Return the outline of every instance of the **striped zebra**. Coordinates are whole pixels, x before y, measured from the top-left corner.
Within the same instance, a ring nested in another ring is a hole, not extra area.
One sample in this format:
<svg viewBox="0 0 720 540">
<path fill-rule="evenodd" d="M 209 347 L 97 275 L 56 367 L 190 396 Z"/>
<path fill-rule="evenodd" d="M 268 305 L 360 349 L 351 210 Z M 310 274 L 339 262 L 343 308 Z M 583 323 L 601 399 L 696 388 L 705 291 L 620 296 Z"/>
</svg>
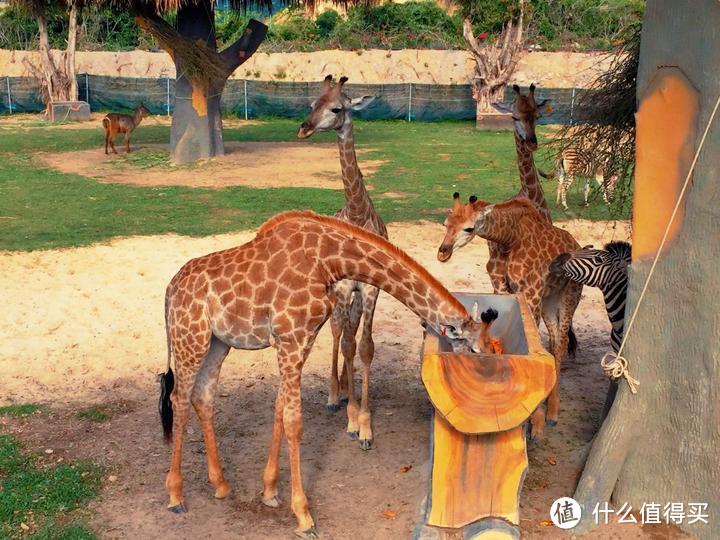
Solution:
<svg viewBox="0 0 720 540">
<path fill-rule="evenodd" d="M 611 325 L 611 344 L 613 349 L 617 354 L 624 335 L 624 321 L 628 279 L 627 268 L 631 263 L 631 246 L 628 242 L 616 241 L 605 245 L 603 250 L 595 249 L 591 246 L 587 246 L 580 250 L 559 255 L 550 263 L 549 272 L 557 276 L 564 276 L 570 280 L 585 285 L 599 288 L 603 293 L 607 312 Z M 601 417 L 601 421 L 605 419 L 614 401 L 618 386 L 617 381 L 613 379 L 609 387 Z"/>
<path fill-rule="evenodd" d="M 585 182 L 583 193 L 585 206 L 587 206 L 590 189 L 591 178 L 595 179 L 601 190 L 604 202 L 609 205 L 609 199 L 613 194 L 617 184 L 618 176 L 609 172 L 609 159 L 604 160 L 604 163 L 594 163 L 586 152 L 576 147 L 569 147 L 562 150 L 557 163 L 557 171 L 558 183 L 556 195 L 556 208 L 561 206 L 567 211 L 567 193 L 574 182 L 576 176 L 584 178 Z"/>
<path fill-rule="evenodd" d="M 623 337 L 625 308 L 627 288 L 627 268 L 631 261 L 631 247 L 629 243 L 617 241 L 608 243 L 602 250 L 588 247 L 572 252 L 559 255 L 550 264 L 549 271 L 556 275 L 563 275 L 572 281 L 585 285 L 599 288 L 603 294 L 609 319 L 612 327 L 611 334 L 612 349 L 617 352 Z"/>
</svg>

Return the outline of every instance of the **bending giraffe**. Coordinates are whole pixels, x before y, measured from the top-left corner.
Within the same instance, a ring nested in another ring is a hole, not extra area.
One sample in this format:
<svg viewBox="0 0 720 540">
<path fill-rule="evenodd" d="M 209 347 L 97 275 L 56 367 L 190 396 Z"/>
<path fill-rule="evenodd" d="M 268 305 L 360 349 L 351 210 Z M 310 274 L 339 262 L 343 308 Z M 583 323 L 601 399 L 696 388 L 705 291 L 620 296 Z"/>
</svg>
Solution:
<svg viewBox="0 0 720 540">
<path fill-rule="evenodd" d="M 347 433 L 354 439 L 359 439 L 360 449 L 367 450 L 372 447 L 373 438 L 369 396 L 370 367 L 374 356 L 374 344 L 372 336 L 373 317 L 379 293 L 378 289 L 362 282 L 346 280 L 336 284 L 334 290 L 337 300 L 331 319 L 333 341 L 330 384 L 327 408 L 333 412 L 338 410 L 340 390 L 346 390 L 348 399 L 347 412 L 348 418 Z M 299 128 L 298 138 L 309 138 L 314 132 L 335 131 L 337 136 L 346 204 L 335 214 L 338 218 L 387 238 L 387 230 L 383 221 L 377 213 L 363 181 L 363 176 L 358 165 L 353 135 L 352 112 L 362 110 L 375 100 L 374 95 L 350 99 L 343 89 L 348 77 L 341 77 L 336 85 L 332 85 L 332 74 L 324 78 L 322 95 L 312 103 L 311 113 Z M 361 403 L 358 409 L 354 385 L 354 359 L 356 348 L 356 335 L 362 317 L 363 327 L 359 345 L 359 355 L 363 365 L 363 374 Z M 338 355 L 341 342 L 344 361 L 342 377 L 338 378 Z"/>
<path fill-rule="evenodd" d="M 569 331 L 573 316 L 581 297 L 582 285 L 548 273 L 548 266 L 555 257 L 565 252 L 577 250 L 580 246 L 569 233 L 548 223 L 530 200 L 521 198 L 494 204 L 480 201 L 474 196 L 463 206 L 456 192 L 452 209 L 446 219 L 446 233 L 438 252 L 438 258 L 447 261 L 455 250 L 467 245 L 476 235 L 494 242 L 508 254 L 505 279 L 511 292 L 523 294 L 538 325 L 541 317 L 548 330 L 549 348 L 555 359 L 557 381 L 547 400 L 547 415 L 539 407 L 531 416 L 532 438 L 537 440 L 542 438 L 546 418 L 548 424 L 555 425 L 558 421 L 560 366 L 563 358 L 569 347 Z"/>
<path fill-rule="evenodd" d="M 316 538 L 317 534 L 301 479 L 300 441 L 303 433 L 301 397 L 301 371 L 318 333 L 331 314 L 334 302 L 333 286 L 346 278 L 378 287 L 398 299 L 430 326 L 445 336 L 456 351 L 480 351 L 486 323 L 476 321 L 459 301 L 428 272 L 408 255 L 380 236 L 335 218 L 320 216 L 311 212 L 287 212 L 270 219 L 259 229 L 255 238 L 241 246 L 199 257 L 186 263 L 172 279 L 166 290 L 165 311 L 168 347 L 168 369 L 161 379 L 161 416 L 166 440 L 172 437 L 173 447 L 170 467 L 166 481 L 170 511 L 185 512 L 181 470 L 183 440 L 191 403 L 199 417 L 206 450 L 209 480 L 216 489 L 215 496 L 223 499 L 231 490 L 223 475 L 213 423 L 213 406 L 221 365 L 231 347 L 242 349 L 276 348 L 280 377 L 269 456 L 263 475 L 263 502 L 270 507 L 278 507 L 278 464 L 283 434 L 288 442 L 292 492 L 290 506 L 297 519 L 296 534 L 304 538 Z M 175 372 L 169 366 L 174 358 Z"/>
</svg>

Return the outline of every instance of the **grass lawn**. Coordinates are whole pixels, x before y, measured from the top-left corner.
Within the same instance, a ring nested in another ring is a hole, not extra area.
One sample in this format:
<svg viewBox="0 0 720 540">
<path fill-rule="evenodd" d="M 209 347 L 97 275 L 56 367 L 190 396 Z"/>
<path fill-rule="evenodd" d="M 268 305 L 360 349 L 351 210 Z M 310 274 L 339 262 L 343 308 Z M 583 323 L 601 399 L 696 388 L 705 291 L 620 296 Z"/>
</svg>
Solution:
<svg viewBox="0 0 720 540">
<path fill-rule="evenodd" d="M 0 538 L 19 538 L 63 540 L 92 540 L 97 536 L 85 527 L 77 516 L 68 513 L 83 506 L 100 493 L 101 469 L 90 463 L 52 463 L 40 456 L 26 452 L 16 438 L 0 431 Z M 42 411 L 42 406 L 27 404 L 0 408 L 0 415 L 24 416 Z"/>
<path fill-rule="evenodd" d="M 100 183 L 78 175 L 62 173 L 36 165 L 33 156 L 37 151 L 58 152 L 102 147 L 101 130 L 63 128 L 33 124 L 20 127 L 0 119 L 0 250 L 27 250 L 85 245 L 118 236 L 159 234 L 171 232 L 187 235 L 206 235 L 256 227 L 276 212 L 292 209 L 310 209 L 330 215 L 343 205 L 343 192 L 327 189 L 290 187 L 270 189 L 235 187 L 218 190 L 178 187 L 144 187 Z M 501 201 L 517 193 L 519 186 L 513 137 L 510 132 L 477 132 L 470 122 L 409 123 L 402 121 L 364 121 L 355 121 L 357 146 L 373 149 L 363 157 L 386 161 L 375 174 L 365 177 L 374 187 L 373 194 L 377 209 L 387 222 L 423 219 L 441 221 L 455 190 L 465 197 L 474 194 L 484 200 Z M 299 120 L 274 119 L 224 130 L 225 141 L 294 141 Z M 554 211 L 555 181 L 543 184 L 555 218 L 580 217 L 591 219 L 627 218 L 627 212 L 611 212 L 599 199 L 586 209 L 581 207 L 580 181 L 572 188 L 569 201 L 573 214 Z M 132 140 L 137 143 L 166 143 L 169 139 L 169 127 L 148 123 L 137 130 Z M 143 155 L 139 151 L 129 163 L 141 174 L 149 167 L 167 167 L 167 162 L 156 150 Z M 538 165 L 545 170 L 552 171 L 552 162 L 540 151 L 537 155 Z M 306 143 L 334 142 L 335 134 L 318 134 Z M 379 197 L 385 192 L 404 193 L 401 198 Z M 548 133 L 547 129 L 540 128 L 540 136 Z"/>
</svg>

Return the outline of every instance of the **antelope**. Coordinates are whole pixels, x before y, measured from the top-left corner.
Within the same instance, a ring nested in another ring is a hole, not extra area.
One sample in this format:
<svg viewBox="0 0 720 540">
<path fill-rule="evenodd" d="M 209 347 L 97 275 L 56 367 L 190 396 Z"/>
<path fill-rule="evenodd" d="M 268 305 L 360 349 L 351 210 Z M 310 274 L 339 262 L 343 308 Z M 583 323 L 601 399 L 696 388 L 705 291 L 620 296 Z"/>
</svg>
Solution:
<svg viewBox="0 0 720 540">
<path fill-rule="evenodd" d="M 150 111 L 142 104 L 134 109 L 133 115 L 117 113 L 110 113 L 105 116 L 102 121 L 105 134 L 105 154 L 108 155 L 108 144 L 110 145 L 114 153 L 118 153 L 115 148 L 114 141 L 118 133 L 123 133 L 127 153 L 130 153 L 130 136 L 133 131 L 141 122 L 144 117 L 149 115 Z"/>
</svg>

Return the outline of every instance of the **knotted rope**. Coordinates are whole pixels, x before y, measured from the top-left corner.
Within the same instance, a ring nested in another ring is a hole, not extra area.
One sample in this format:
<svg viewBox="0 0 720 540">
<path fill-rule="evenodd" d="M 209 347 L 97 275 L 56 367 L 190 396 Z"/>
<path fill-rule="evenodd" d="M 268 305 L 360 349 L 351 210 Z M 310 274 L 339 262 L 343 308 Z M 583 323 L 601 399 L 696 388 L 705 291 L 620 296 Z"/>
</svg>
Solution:
<svg viewBox="0 0 720 540">
<path fill-rule="evenodd" d="M 720 104 L 720 95 L 717 100 L 695 154 L 684 183 L 660 243 L 649 272 L 644 284 L 633 313 L 625 330 L 623 338 L 617 353 L 610 351 L 603 356 L 601 364 L 606 374 L 613 379 L 625 378 L 632 393 L 636 395 L 639 381 L 630 375 L 628 368 L 628 361 L 622 354 L 624 347 L 640 308 L 666 241 L 672 224 L 679 209 L 701 151 Z"/>
</svg>

